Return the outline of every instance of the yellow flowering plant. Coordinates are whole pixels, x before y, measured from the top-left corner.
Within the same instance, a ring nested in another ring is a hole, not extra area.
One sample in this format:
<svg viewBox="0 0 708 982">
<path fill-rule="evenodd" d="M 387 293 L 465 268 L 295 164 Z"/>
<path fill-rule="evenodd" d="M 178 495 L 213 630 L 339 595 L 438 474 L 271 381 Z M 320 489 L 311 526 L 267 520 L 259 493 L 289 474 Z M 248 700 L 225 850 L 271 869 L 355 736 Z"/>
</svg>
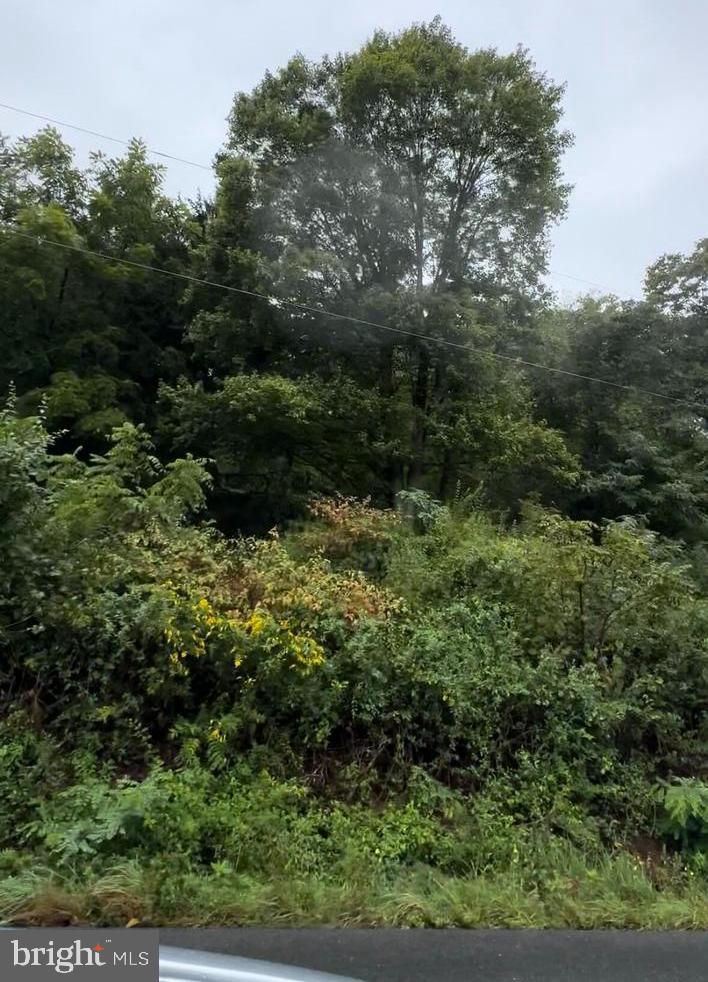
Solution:
<svg viewBox="0 0 708 982">
<path fill-rule="evenodd" d="M 244 669 L 245 674 L 258 671 L 266 656 L 275 657 L 280 665 L 305 674 L 324 662 L 324 648 L 313 636 L 292 630 L 288 620 L 275 618 L 270 611 L 257 607 L 244 616 L 234 611 L 218 611 L 209 598 L 184 596 L 169 581 L 164 587 L 171 607 L 164 630 L 164 636 L 170 661 L 180 672 L 186 672 L 188 661 L 212 655 L 226 657 L 236 669 Z M 244 665 L 249 654 L 255 657 L 253 664 Z"/>
<path fill-rule="evenodd" d="M 320 554 L 303 560 L 296 558 L 287 550 L 275 535 L 268 540 L 243 543 L 242 560 L 239 569 L 242 602 L 256 597 L 260 607 L 271 612 L 278 619 L 286 619 L 290 625 L 297 624 L 300 629 L 317 634 L 342 639 L 363 619 L 385 620 L 403 609 L 403 601 L 389 590 L 371 581 L 361 571 L 351 570 L 341 571 L 334 569 L 329 561 Z"/>
</svg>

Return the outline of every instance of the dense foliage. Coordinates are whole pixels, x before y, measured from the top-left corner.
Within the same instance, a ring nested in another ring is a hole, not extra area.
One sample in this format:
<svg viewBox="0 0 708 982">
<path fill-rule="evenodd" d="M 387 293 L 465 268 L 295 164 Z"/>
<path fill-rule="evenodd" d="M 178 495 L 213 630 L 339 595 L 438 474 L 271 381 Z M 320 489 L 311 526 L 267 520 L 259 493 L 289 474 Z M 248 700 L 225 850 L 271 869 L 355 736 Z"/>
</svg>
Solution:
<svg viewBox="0 0 708 982">
<path fill-rule="evenodd" d="M 173 202 L 139 142 L 118 160 L 96 155 L 84 172 L 54 129 L 0 147 L 0 390 L 0 817 L 0 917 L 22 919 L 246 921 L 273 918 L 431 924 L 707 925 L 708 597 L 706 593 L 708 249 L 664 257 L 648 270 L 642 302 L 589 298 L 562 310 L 542 288 L 550 226 L 565 210 L 559 88 L 537 70 L 527 53 L 468 52 L 436 21 L 393 35 L 378 33 L 358 52 L 311 64 L 300 56 L 235 101 L 213 201 Z M 515 358 L 552 365 L 576 376 L 522 370 Z M 359 323 L 290 306 L 288 300 L 359 319 Z"/>
</svg>

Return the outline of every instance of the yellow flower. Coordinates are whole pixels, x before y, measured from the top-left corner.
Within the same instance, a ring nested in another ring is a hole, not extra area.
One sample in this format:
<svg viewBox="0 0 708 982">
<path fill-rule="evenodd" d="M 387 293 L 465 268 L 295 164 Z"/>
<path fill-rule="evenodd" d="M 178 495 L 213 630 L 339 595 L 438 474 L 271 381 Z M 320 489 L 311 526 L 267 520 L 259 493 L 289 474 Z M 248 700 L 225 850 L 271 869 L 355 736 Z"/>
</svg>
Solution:
<svg viewBox="0 0 708 982">
<path fill-rule="evenodd" d="M 252 635 L 256 635 L 262 632 L 266 625 L 266 619 L 259 611 L 254 611 L 246 622 L 246 627 Z"/>
</svg>

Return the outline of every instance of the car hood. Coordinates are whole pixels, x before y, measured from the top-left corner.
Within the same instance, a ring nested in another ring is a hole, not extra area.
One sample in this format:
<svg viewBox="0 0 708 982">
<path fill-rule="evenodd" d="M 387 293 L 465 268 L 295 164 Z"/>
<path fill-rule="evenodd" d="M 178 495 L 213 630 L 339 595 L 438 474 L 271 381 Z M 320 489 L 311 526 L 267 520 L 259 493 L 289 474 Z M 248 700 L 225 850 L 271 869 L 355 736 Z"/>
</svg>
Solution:
<svg viewBox="0 0 708 982">
<path fill-rule="evenodd" d="M 358 982 L 355 980 L 302 968 L 235 956 L 160 945 L 159 954 L 159 982 Z"/>
</svg>

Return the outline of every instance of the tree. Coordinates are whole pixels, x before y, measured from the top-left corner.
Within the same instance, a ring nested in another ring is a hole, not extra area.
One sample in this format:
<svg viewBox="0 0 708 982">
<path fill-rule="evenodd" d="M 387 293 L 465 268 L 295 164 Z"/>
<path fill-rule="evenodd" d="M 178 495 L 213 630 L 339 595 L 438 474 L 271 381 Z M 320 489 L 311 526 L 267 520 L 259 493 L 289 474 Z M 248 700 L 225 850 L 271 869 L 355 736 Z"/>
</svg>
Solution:
<svg viewBox="0 0 708 982">
<path fill-rule="evenodd" d="M 559 127 L 561 89 L 538 72 L 524 50 L 504 57 L 491 50 L 470 53 L 438 19 L 391 36 L 380 31 L 358 52 L 313 64 L 298 56 L 252 91 L 236 97 L 230 121 L 229 156 L 222 160 L 215 215 L 208 228 L 204 270 L 220 269 L 225 282 L 389 326 L 392 332 L 241 297 L 227 298 L 195 316 L 190 332 L 198 357 L 208 365 L 205 385 L 218 386 L 232 371 L 269 371 L 297 380 L 314 372 L 329 385 L 345 374 L 366 392 L 376 392 L 384 407 L 375 441 L 383 454 L 378 463 L 385 482 L 383 499 L 391 503 L 400 487 L 419 486 L 446 496 L 460 483 L 487 481 L 495 460 L 505 455 L 503 441 L 544 426 L 534 415 L 522 380 L 491 361 L 415 337 L 422 334 L 458 344 L 492 347 L 505 341 L 504 333 L 492 331 L 502 309 L 511 323 L 505 338 L 513 340 L 540 290 L 549 227 L 563 212 L 567 190 L 560 178 L 560 158 L 570 139 Z M 553 473 L 573 471 L 558 440 Z M 485 436 L 492 430 L 503 444 L 487 454 Z"/>
<path fill-rule="evenodd" d="M 669 254 L 662 257 L 648 269 L 645 280 L 646 293 L 650 300 L 662 309 L 676 313 L 706 318 L 708 314 L 708 239 L 703 239 L 697 243 L 694 251 L 691 255 Z"/>
<path fill-rule="evenodd" d="M 162 191 L 163 171 L 147 161 L 144 145 L 134 142 L 122 158 L 110 159 L 96 154 L 88 171 L 76 170 L 71 150 L 50 127 L 34 136 L 4 147 L 0 180 L 0 209 L 5 219 L 25 234 L 20 237 L 9 229 L 0 231 L 1 309 L 0 326 L 7 351 L 0 370 L 0 392 L 14 382 L 23 408 L 33 410 L 45 399 L 50 424 L 68 429 L 72 440 L 88 441 L 95 448 L 101 447 L 112 427 L 127 419 L 150 420 L 160 379 L 176 379 L 187 363 L 182 353 L 183 317 L 181 307 L 183 283 L 151 272 L 119 266 L 79 251 L 86 249 L 179 272 L 188 266 L 190 249 L 198 231 L 185 204 L 171 201 Z"/>
<path fill-rule="evenodd" d="M 593 520 L 624 515 L 641 516 L 652 528 L 696 545 L 706 539 L 708 508 L 706 405 L 708 401 L 705 315 L 698 312 L 700 291 L 685 284 L 686 260 L 661 260 L 648 271 L 649 298 L 642 303 L 622 303 L 613 298 L 583 301 L 575 310 L 555 312 L 549 327 L 549 342 L 543 358 L 578 374 L 598 376 L 615 384 L 612 388 L 572 378 L 537 376 L 536 384 L 544 414 L 565 433 L 570 447 L 581 457 L 585 479 L 564 502 L 576 514 Z"/>
</svg>

